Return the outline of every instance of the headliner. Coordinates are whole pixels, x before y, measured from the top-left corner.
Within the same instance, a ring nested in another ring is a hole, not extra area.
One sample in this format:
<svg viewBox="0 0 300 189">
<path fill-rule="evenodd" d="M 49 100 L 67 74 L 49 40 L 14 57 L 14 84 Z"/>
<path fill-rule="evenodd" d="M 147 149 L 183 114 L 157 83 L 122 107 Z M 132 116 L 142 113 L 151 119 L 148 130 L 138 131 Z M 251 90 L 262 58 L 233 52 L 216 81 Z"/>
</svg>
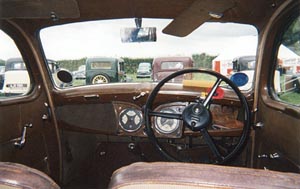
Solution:
<svg viewBox="0 0 300 189">
<path fill-rule="evenodd" d="M 21 19 L 25 24 L 29 22 L 34 26 L 39 28 L 52 25 L 76 21 L 103 19 L 124 18 L 168 18 L 175 19 L 164 30 L 165 33 L 178 36 L 185 36 L 205 22 L 231 22 L 249 24 L 256 26 L 258 28 L 263 27 L 265 22 L 269 19 L 272 14 L 285 0 L 100 0 L 45 0 L 0 0 L 1 19 L 12 19 L 19 23 Z M 208 12 L 223 16 L 220 18 L 213 18 Z"/>
</svg>

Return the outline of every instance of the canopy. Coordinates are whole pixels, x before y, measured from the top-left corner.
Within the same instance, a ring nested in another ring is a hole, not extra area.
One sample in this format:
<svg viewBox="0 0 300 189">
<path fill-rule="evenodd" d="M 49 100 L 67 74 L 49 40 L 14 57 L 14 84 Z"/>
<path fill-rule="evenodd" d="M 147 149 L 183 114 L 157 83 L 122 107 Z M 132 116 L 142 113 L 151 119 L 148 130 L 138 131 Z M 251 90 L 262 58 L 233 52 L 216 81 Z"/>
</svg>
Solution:
<svg viewBox="0 0 300 189">
<path fill-rule="evenodd" d="M 226 47 L 212 62 L 213 70 L 217 71 L 225 75 L 230 73 L 232 69 L 232 63 L 233 59 L 238 57 L 245 56 L 256 56 L 256 52 L 257 46 L 258 41 L 257 36 L 244 36 L 236 39 L 231 43 L 231 45 Z M 291 50 L 285 46 L 281 44 L 279 50 L 278 54 L 278 58 L 281 63 L 283 67 L 300 66 L 300 56 L 299 56 Z M 296 68 L 292 68 L 294 73 Z"/>
</svg>

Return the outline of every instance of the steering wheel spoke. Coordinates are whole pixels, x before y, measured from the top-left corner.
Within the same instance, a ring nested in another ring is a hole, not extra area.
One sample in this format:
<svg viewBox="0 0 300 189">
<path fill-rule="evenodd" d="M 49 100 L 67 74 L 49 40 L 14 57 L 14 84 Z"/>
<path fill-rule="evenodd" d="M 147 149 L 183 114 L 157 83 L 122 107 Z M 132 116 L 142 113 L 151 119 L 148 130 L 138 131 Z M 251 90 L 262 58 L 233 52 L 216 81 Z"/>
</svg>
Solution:
<svg viewBox="0 0 300 189">
<path fill-rule="evenodd" d="M 224 158 L 221 154 L 213 139 L 208 132 L 206 128 L 203 129 L 199 131 L 201 132 L 203 136 L 205 141 L 216 158 L 217 159 L 217 163 L 220 162 L 222 162 Z"/>
<path fill-rule="evenodd" d="M 203 103 L 204 107 L 208 107 L 209 104 L 214 95 L 217 90 L 217 89 L 222 81 L 224 81 L 220 78 L 219 77 L 213 86 L 209 93 L 205 99 Z"/>
<path fill-rule="evenodd" d="M 173 113 L 161 112 L 149 111 L 149 115 L 151 116 L 164 117 L 162 118 L 175 119 L 182 120 L 182 115 L 180 114 Z"/>
</svg>

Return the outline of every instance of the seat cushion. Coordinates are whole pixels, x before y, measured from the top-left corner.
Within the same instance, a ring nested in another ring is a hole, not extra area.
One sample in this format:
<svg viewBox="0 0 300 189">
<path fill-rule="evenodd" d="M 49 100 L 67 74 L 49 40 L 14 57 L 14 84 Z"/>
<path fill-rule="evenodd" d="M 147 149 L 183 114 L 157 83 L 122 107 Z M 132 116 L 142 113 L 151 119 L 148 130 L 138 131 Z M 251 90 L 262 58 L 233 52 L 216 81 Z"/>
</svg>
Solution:
<svg viewBox="0 0 300 189">
<path fill-rule="evenodd" d="M 110 188 L 135 189 L 147 189 L 162 188 L 166 189 L 170 188 L 175 189 L 200 188 L 245 188 L 249 189 L 260 188 L 287 188 L 300 188 L 300 174 L 278 172 L 274 171 L 245 168 L 214 165 L 200 164 L 164 162 L 146 163 L 141 162 L 139 163 L 135 163 L 117 170 L 113 173 L 109 187 Z"/>
<path fill-rule="evenodd" d="M 59 189 L 60 187 L 48 176 L 40 171 L 20 164 L 8 162 L 0 162 L 0 188 L 3 189 L 14 189 L 18 188 L 27 189 Z"/>
</svg>

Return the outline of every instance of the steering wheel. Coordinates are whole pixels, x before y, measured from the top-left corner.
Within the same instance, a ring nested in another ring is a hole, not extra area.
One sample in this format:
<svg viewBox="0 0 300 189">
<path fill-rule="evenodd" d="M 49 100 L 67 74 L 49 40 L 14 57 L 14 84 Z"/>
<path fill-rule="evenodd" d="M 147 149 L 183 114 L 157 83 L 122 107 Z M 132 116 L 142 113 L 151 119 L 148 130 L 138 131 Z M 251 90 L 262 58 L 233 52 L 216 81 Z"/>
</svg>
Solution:
<svg viewBox="0 0 300 189">
<path fill-rule="evenodd" d="M 247 138 L 250 128 L 250 112 L 248 104 L 245 97 L 240 91 L 236 85 L 229 79 L 222 75 L 216 72 L 207 70 L 191 69 L 185 69 L 176 72 L 168 76 L 162 80 L 157 84 L 153 90 L 149 95 L 146 103 L 144 111 L 146 131 L 148 137 L 161 154 L 170 161 L 183 161 L 171 155 L 163 146 L 159 141 L 155 134 L 153 130 L 151 118 L 155 116 L 170 119 L 175 119 L 182 120 L 184 125 L 194 132 L 200 132 L 213 155 L 215 160 L 211 163 L 218 164 L 222 164 L 226 162 L 232 158 L 236 156 L 243 146 Z M 239 98 L 240 104 L 244 114 L 243 121 L 244 126 L 243 127 L 242 133 L 237 143 L 231 151 L 224 155 L 217 146 L 214 140 L 208 131 L 208 127 L 212 125 L 213 118 L 209 109 L 209 106 L 213 100 L 213 97 L 221 83 L 223 84 L 224 82 L 229 85 Z M 211 75 L 216 77 L 216 80 L 210 91 L 207 95 L 204 100 L 197 100 L 191 103 L 185 107 L 182 113 L 178 113 L 156 112 L 153 109 L 153 103 L 157 95 L 164 84 L 178 76 L 190 73 L 202 73 Z"/>
</svg>

